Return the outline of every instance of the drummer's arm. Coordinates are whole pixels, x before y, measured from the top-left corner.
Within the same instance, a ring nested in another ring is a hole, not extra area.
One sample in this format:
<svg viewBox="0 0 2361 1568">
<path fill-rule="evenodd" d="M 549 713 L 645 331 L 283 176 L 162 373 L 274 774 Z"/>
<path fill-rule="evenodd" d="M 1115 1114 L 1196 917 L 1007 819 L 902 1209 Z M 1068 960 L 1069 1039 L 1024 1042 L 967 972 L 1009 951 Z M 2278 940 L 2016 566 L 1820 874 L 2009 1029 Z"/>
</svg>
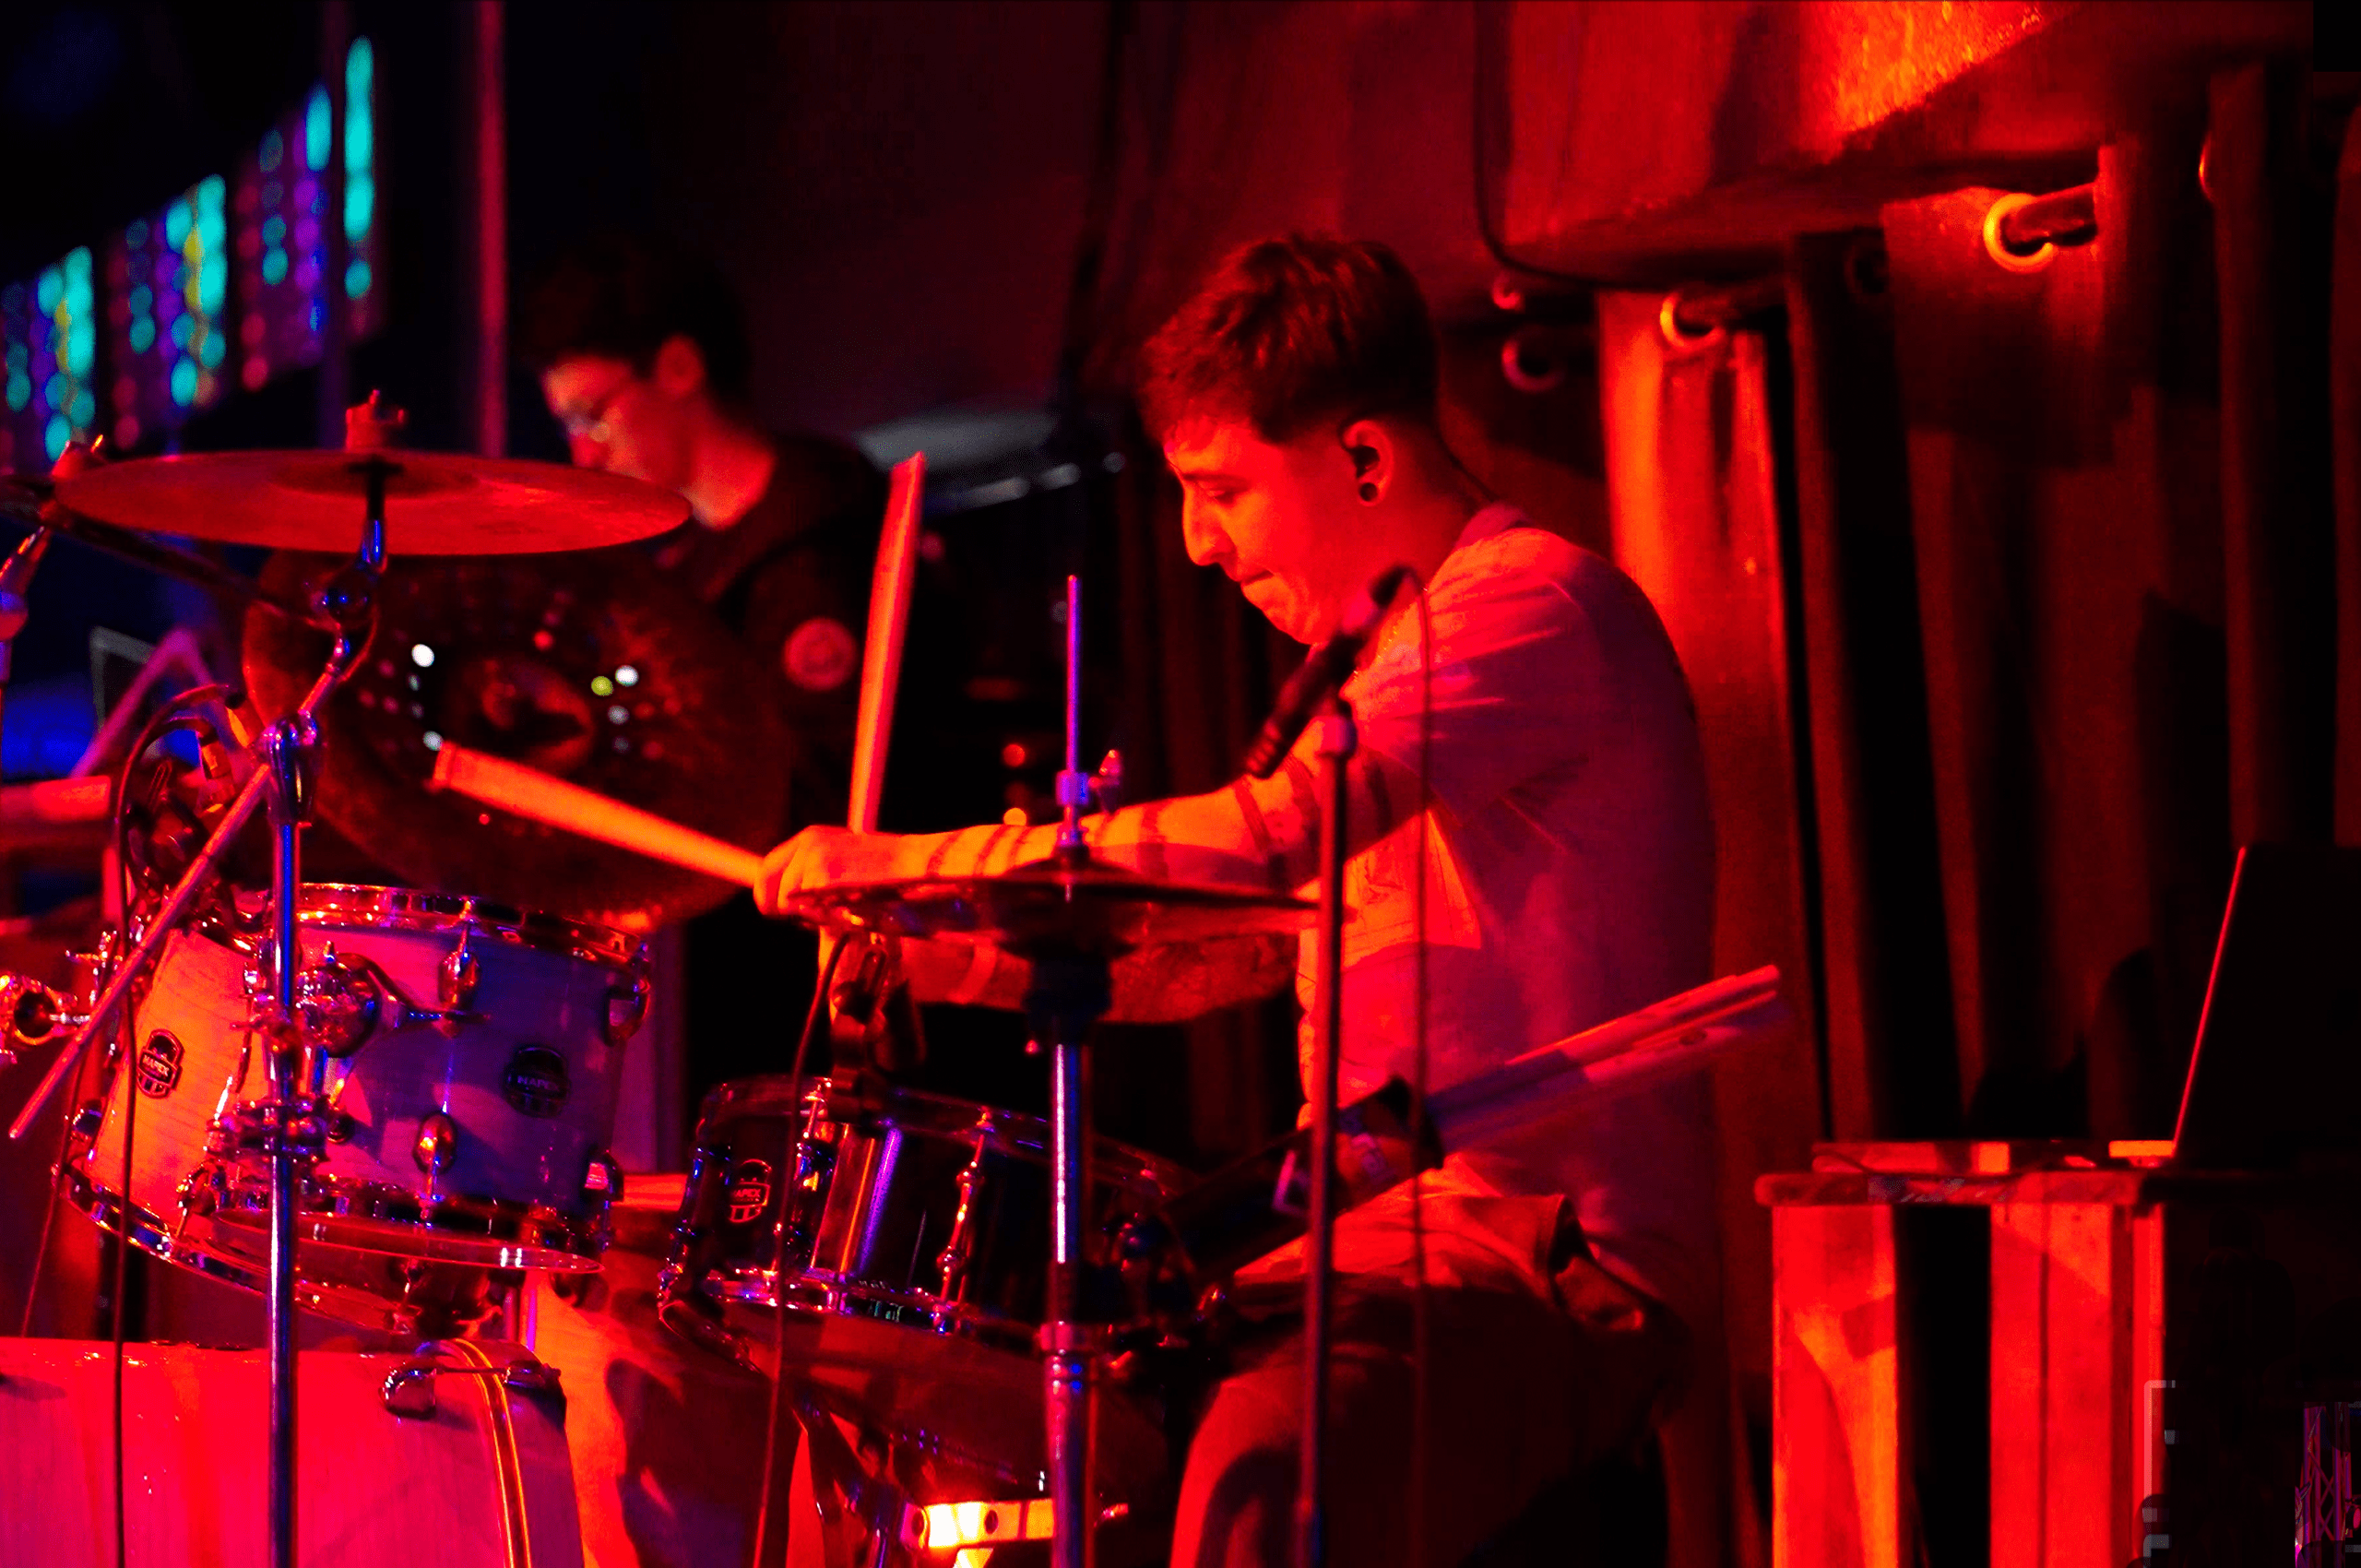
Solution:
<svg viewBox="0 0 2361 1568">
<path fill-rule="evenodd" d="M 1287 892 L 1316 876 L 1322 800 L 1313 762 L 1299 748 L 1270 780 L 1241 779 L 1205 794 L 1148 802 L 1084 820 L 1085 834 L 1093 858 L 1156 877 Z M 773 851 L 766 861 L 757 899 L 772 914 L 794 893 L 844 884 L 919 877 L 991 874 L 1050 856 L 1058 827 L 997 825 L 930 835 L 862 835 L 834 828 L 809 828 Z M 1192 1012 L 1265 995 L 1286 981 L 1294 939 L 1251 939 L 1141 955 L 1117 968 L 1118 1016 L 1140 1017 L 1122 1005 L 1129 992 L 1145 1007 L 1156 997 L 1188 997 Z M 910 944 L 906 946 L 905 966 L 919 998 L 1014 1006 L 1023 988 L 1023 966 L 1004 961 L 991 973 L 979 976 L 971 951 L 943 944 Z M 1414 772 L 1366 749 L 1348 765 L 1348 854 L 1377 841 L 1415 811 L 1419 790 Z M 1172 973 L 1147 974 L 1155 965 L 1175 968 Z"/>
</svg>

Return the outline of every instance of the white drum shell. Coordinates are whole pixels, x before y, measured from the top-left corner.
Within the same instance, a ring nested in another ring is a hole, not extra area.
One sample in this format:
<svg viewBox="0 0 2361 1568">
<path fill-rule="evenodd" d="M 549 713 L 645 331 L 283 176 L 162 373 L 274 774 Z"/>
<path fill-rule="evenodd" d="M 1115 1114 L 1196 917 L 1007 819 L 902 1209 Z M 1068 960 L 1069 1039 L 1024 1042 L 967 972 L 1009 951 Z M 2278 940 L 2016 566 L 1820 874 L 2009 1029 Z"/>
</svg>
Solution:
<svg viewBox="0 0 2361 1568">
<path fill-rule="evenodd" d="M 307 1207 L 369 1189 L 406 1195 L 422 1208 L 444 1202 L 581 1222 L 603 1211 L 605 1194 L 586 1184 L 612 1132 L 624 1045 L 643 980 L 617 937 L 603 950 L 528 940 L 518 925 L 412 908 L 399 890 L 306 888 L 299 934 L 307 966 L 333 957 L 383 977 L 376 1019 L 356 1052 L 326 1062 L 322 1083 L 334 1114 Z M 140 1086 L 132 1120 L 130 1198 L 171 1231 L 182 1220 L 184 1184 L 202 1163 L 237 1102 L 262 1098 L 269 1086 L 248 998 L 262 982 L 255 955 L 217 932 L 182 932 L 168 939 L 132 1014 L 135 1071 L 112 1074 L 96 1137 L 76 1164 L 84 1182 L 109 1194 L 123 1188 L 125 1119 L 133 1082 Z M 442 1010 L 445 962 L 464 939 L 476 976 L 460 1020 L 404 1019 L 403 1001 L 421 1011 Z M 379 1221 L 382 1241 L 338 1234 L 338 1242 L 424 1256 L 456 1256 L 409 1227 Z M 419 1157 L 421 1135 L 431 1117 L 446 1120 L 454 1135 L 440 1172 Z M 533 1259 L 484 1259 L 511 1266 Z"/>
<path fill-rule="evenodd" d="M 301 1568 L 507 1568 L 512 1527 L 521 1526 L 536 1568 L 579 1568 L 580 1535 L 563 1418 L 555 1403 L 521 1394 L 504 1395 L 516 1463 L 504 1476 L 484 1377 L 438 1375 L 435 1415 L 401 1419 L 386 1410 L 381 1389 L 403 1356 L 318 1351 L 302 1354 L 299 1379 L 296 1560 Z M 262 1354 L 134 1343 L 125 1349 L 124 1413 L 126 1558 L 155 1566 L 267 1562 L 267 1371 Z M 0 1563 L 95 1564 L 114 1561 L 111 1348 L 101 1342 L 0 1338 Z"/>
</svg>

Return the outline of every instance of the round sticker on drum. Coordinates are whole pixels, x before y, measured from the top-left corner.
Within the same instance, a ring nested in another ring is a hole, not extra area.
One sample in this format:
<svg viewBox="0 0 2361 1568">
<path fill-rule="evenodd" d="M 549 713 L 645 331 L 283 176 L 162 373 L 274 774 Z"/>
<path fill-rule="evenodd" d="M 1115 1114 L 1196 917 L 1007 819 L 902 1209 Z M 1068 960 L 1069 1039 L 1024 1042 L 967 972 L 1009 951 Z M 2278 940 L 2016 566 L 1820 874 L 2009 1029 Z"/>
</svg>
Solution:
<svg viewBox="0 0 2361 1568">
<path fill-rule="evenodd" d="M 748 1225 L 759 1220 L 767 1208 L 771 1198 L 771 1167 L 758 1158 L 738 1162 L 732 1171 L 727 1193 L 729 1224 Z"/>
<path fill-rule="evenodd" d="M 565 1061 L 556 1050 L 535 1044 L 520 1045 L 510 1060 L 504 1076 L 504 1096 L 516 1110 L 535 1117 L 555 1117 L 565 1104 L 571 1088 Z"/>
<path fill-rule="evenodd" d="M 799 687 L 814 692 L 828 692 L 843 684 L 858 668 L 859 649 L 849 627 L 833 618 L 824 616 L 808 619 L 796 627 L 786 642 L 782 662 L 787 677 Z"/>
<path fill-rule="evenodd" d="M 139 1093 L 149 1098 L 160 1099 L 169 1095 L 176 1086 L 181 1072 L 184 1051 L 183 1044 L 169 1032 L 159 1030 L 151 1035 L 138 1055 L 136 1076 Z"/>
</svg>

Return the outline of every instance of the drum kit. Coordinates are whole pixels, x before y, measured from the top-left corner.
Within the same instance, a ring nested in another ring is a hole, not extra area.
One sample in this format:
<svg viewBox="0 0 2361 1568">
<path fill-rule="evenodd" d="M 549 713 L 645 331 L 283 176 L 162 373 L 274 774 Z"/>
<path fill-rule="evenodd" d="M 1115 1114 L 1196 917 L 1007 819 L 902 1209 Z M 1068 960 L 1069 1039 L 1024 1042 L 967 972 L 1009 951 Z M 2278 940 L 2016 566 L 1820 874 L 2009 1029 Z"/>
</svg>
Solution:
<svg viewBox="0 0 2361 1568">
<path fill-rule="evenodd" d="M 57 1182 L 71 1205 L 139 1252 L 266 1297 L 271 1384 L 269 1521 L 275 1564 L 292 1562 L 296 1311 L 426 1339 L 465 1333 L 525 1271 L 573 1301 L 602 1267 L 627 1181 L 611 1153 L 624 1051 L 651 1003 L 647 931 L 719 901 L 730 882 L 428 789 L 440 749 L 493 754 L 753 852 L 781 821 L 788 736 L 758 702 L 747 654 L 625 547 L 681 521 L 677 498 L 635 481 L 538 463 L 406 452 L 375 400 L 351 413 L 346 451 L 223 453 L 72 467 L 47 482 L 0 481 L 0 509 L 47 536 L 78 537 L 243 596 L 243 702 L 201 688 L 160 707 L 109 791 L 125 891 L 118 919 L 65 986 L 0 976 L 9 1041 L 56 1051 L 10 1131 L 65 1123 Z M 823 889 L 789 909 L 843 948 L 906 936 L 991 944 L 1030 963 L 1027 1012 L 1051 1063 L 1052 1113 L 1045 1120 L 918 1092 L 863 1071 L 736 1080 L 708 1098 L 654 1282 L 660 1322 L 695 1353 L 772 1379 L 774 1409 L 800 1425 L 814 1476 L 834 1462 L 846 1562 L 981 1562 L 996 1543 L 1048 1539 L 1055 1562 L 1081 1564 L 1100 1527 L 1161 1485 L 1170 1463 L 1155 1402 L 1117 1388 L 1116 1357 L 1184 1338 L 1199 1282 L 1174 1265 L 1155 1216 L 1192 1182 L 1171 1164 L 1090 1135 L 1084 1109 L 1086 1039 L 1109 1005 L 1109 963 L 1145 946 L 1300 930 L 1311 909 L 1289 897 L 1158 882 L 1091 861 L 1076 825 L 1088 799 L 1070 723 L 1058 853 L 1007 874 Z M 315 818 L 412 885 L 306 880 L 303 842 Z M 278 551 L 254 582 L 164 541 L 174 537 Z M 202 766 L 136 766 L 172 728 L 194 731 Z"/>
</svg>

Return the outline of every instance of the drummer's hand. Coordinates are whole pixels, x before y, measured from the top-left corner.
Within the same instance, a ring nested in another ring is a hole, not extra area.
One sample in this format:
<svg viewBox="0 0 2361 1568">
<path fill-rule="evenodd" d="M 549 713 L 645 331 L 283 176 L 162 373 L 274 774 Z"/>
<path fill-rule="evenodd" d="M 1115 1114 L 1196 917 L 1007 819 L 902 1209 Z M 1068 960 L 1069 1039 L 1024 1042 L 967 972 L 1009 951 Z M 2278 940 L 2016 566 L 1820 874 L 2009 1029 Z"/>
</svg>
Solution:
<svg viewBox="0 0 2361 1568">
<path fill-rule="evenodd" d="M 784 900 L 796 895 L 839 885 L 889 880 L 899 874 L 898 849 L 903 839 L 897 835 L 864 834 L 840 827 L 811 826 L 777 847 L 765 857 L 755 892 L 757 905 L 767 914 L 777 916 Z"/>
</svg>

